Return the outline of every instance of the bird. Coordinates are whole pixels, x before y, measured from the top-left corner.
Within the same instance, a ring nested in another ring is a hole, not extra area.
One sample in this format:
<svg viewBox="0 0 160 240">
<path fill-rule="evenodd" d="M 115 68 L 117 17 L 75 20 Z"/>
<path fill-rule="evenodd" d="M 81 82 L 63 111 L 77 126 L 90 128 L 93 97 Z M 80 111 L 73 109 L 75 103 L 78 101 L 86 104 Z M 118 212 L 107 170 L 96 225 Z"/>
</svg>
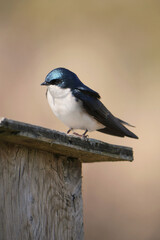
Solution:
<svg viewBox="0 0 160 240">
<path fill-rule="evenodd" d="M 126 137 L 138 139 L 138 137 L 125 126 L 133 127 L 132 125 L 114 116 L 104 105 L 100 100 L 100 96 L 99 93 L 93 90 L 81 82 L 78 76 L 73 72 L 63 67 L 59 67 L 54 69 L 48 73 L 43 83 L 40 84 L 43 86 L 47 86 L 46 96 L 51 109 L 57 118 L 61 120 L 69 128 L 67 134 L 78 129 L 80 129 L 85 132 L 81 135 L 75 132 L 72 133 L 79 136 L 84 138 L 88 137 L 87 133 L 93 131 L 98 131 L 107 134 L 120 137 Z"/>
</svg>

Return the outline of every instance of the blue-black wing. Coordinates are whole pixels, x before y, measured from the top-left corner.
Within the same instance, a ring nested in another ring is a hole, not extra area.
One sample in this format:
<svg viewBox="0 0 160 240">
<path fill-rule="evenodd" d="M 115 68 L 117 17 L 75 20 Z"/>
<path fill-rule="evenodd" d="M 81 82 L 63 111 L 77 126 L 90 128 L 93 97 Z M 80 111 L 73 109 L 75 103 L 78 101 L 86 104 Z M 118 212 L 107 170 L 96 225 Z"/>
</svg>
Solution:
<svg viewBox="0 0 160 240">
<path fill-rule="evenodd" d="M 104 128 L 100 129 L 97 129 L 97 132 L 98 131 L 112 135 L 123 137 L 126 136 L 133 138 L 138 138 L 135 134 L 128 130 L 123 124 L 125 124 L 129 125 L 129 124 L 113 116 L 110 111 L 106 108 L 100 100 L 99 101 L 100 96 L 98 93 L 89 88 L 84 85 L 84 87 L 79 87 L 75 89 L 72 91 L 74 96 L 78 99 L 82 101 L 83 106 L 87 113 L 91 115 L 99 122 L 104 125 Z"/>
<path fill-rule="evenodd" d="M 95 98 L 100 99 L 100 97 L 99 93 L 84 85 L 85 84 L 80 84 L 82 85 L 80 86 L 75 90 L 78 90 L 84 94 L 88 94 L 87 95 Z"/>
</svg>

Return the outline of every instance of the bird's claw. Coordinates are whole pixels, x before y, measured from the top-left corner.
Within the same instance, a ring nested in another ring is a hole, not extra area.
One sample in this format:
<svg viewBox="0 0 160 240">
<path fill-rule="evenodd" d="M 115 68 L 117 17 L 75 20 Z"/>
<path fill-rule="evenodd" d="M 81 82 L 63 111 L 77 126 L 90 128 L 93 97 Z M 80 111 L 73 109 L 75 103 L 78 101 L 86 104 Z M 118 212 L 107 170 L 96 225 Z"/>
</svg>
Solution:
<svg viewBox="0 0 160 240">
<path fill-rule="evenodd" d="M 90 136 L 88 135 L 82 135 L 83 140 L 84 139 L 86 139 Z"/>
</svg>

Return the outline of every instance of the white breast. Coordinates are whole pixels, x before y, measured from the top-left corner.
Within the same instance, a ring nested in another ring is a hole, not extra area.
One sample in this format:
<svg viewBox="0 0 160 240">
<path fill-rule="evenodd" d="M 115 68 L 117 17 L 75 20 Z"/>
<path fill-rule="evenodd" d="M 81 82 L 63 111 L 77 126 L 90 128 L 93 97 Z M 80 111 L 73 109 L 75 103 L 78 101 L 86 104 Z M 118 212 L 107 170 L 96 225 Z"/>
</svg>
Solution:
<svg viewBox="0 0 160 240">
<path fill-rule="evenodd" d="M 72 94 L 69 88 L 65 89 L 63 89 L 57 86 L 49 86 L 48 89 L 47 94 L 47 98 L 50 106 L 54 114 L 66 125 L 70 128 L 76 129 L 80 129 L 92 131 L 103 128 L 104 126 L 96 121 L 96 120 L 85 112 L 82 107 L 82 103 L 79 99 L 77 102 L 75 98 Z"/>
</svg>

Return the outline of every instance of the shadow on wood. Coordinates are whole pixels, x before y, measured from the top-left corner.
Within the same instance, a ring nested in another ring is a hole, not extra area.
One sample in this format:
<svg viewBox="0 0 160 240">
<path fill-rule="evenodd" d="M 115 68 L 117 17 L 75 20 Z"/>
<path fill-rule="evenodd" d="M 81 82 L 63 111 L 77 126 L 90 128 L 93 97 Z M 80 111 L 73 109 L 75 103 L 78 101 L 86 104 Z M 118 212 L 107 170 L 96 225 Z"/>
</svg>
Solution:
<svg viewBox="0 0 160 240">
<path fill-rule="evenodd" d="M 81 166 L 82 162 L 118 161 L 133 161 L 133 153 L 131 148 L 113 145 L 90 139 L 85 140 L 72 136 L 68 136 L 65 134 L 40 127 L 2 118 L 0 121 L 0 239 L 5 240 L 26 240 L 30 239 L 39 240 L 72 240 L 83 240 L 83 212 L 82 208 L 81 179 Z"/>
</svg>

